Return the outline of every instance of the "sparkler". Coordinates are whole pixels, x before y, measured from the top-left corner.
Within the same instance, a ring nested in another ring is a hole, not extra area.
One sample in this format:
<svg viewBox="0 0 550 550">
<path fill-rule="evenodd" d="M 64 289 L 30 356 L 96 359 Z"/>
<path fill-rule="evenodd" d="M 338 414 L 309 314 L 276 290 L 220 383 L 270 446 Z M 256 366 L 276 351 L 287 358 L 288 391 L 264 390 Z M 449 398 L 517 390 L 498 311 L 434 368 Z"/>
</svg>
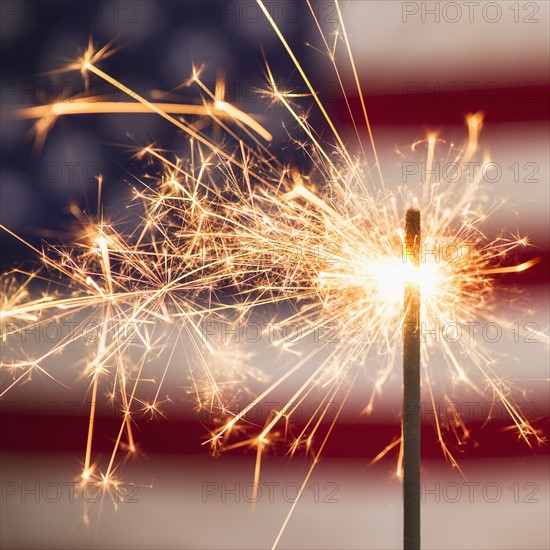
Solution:
<svg viewBox="0 0 550 550">
<path fill-rule="evenodd" d="M 5 274 L 2 313 L 5 339 L 16 338 L 24 329 L 20 322 L 38 326 L 47 320 L 96 314 L 98 336 L 82 373 L 90 382 L 91 406 L 82 479 L 98 479 L 107 487 L 117 482 L 118 467 L 137 450 L 132 425 L 141 414 L 162 414 L 162 388 L 176 348 L 186 334 L 198 354 L 190 375 L 198 409 L 211 411 L 217 417 L 208 442 L 214 453 L 244 445 L 257 450 L 253 481 L 259 482 L 262 456 L 280 439 L 280 425 L 290 423 L 305 400 L 319 390 L 325 393 L 301 432 L 290 441 L 289 455 L 303 449 L 313 455 L 313 463 L 302 486 L 303 491 L 360 373 L 368 371 L 375 381 L 364 412 L 371 412 L 394 368 L 397 350 L 403 340 L 404 391 L 403 438 L 396 474 L 404 479 L 405 547 L 419 548 L 419 480 L 420 319 L 429 326 L 464 325 L 478 318 L 496 322 L 492 275 L 529 268 L 534 261 L 511 267 L 499 265 L 509 251 L 528 244 L 527 238 L 500 237 L 489 243 L 481 231 L 488 212 L 475 202 L 482 186 L 482 174 L 467 171 L 477 151 L 483 116 L 479 113 L 467 117 L 468 139 L 465 147 L 448 144 L 431 134 L 411 147 L 413 153 L 425 148 L 428 169 L 442 148 L 465 176 L 452 182 L 424 180 L 420 189 L 389 190 L 385 185 L 353 57 L 338 4 L 340 25 L 333 45 L 309 6 L 345 99 L 349 103 L 336 60 L 336 46 L 343 41 L 361 102 L 372 151 L 370 164 L 364 149 L 359 159 L 349 150 L 295 55 L 263 3 L 259 3 L 305 83 L 304 94 L 281 90 L 266 60 L 268 84 L 265 94 L 285 108 L 307 140 L 303 148 L 314 166 L 307 176 L 276 160 L 264 144 L 271 134 L 255 119 L 224 101 L 222 85 L 212 92 L 202 81 L 199 69 L 194 69 L 191 81 L 203 93 L 203 105 L 160 104 L 138 94 L 97 66 L 109 52 L 91 48 L 71 68 L 103 79 L 128 95 L 129 103 L 71 100 L 25 110 L 20 115 L 37 119 L 37 134 L 41 142 L 57 117 L 84 113 L 153 112 L 189 137 L 188 150 L 174 159 L 151 144 L 139 150 L 137 156 L 161 166 L 156 178 L 140 178 L 131 186 L 139 222 L 130 232 L 100 212 L 95 220 L 72 208 L 81 228 L 73 246 L 35 249 L 46 269 L 63 276 L 68 290 L 34 297 L 29 289 L 39 278 L 50 279 L 43 271 Z M 300 356 L 295 365 L 241 410 L 232 408 L 246 371 L 255 379 L 262 379 L 258 370 L 247 365 L 245 354 L 236 349 L 222 372 L 212 364 L 221 347 L 203 330 L 206 322 L 243 322 L 260 306 L 285 303 L 295 309 L 280 322 L 283 329 L 298 321 L 305 328 L 292 346 L 281 337 L 275 344 Z M 432 354 L 448 367 L 452 383 L 462 383 L 484 397 L 487 388 L 503 403 L 520 437 L 528 444 L 544 440 L 515 404 L 511 388 L 498 375 L 488 354 L 479 344 L 461 340 L 459 353 L 446 343 L 428 340 L 423 348 L 423 378 L 435 411 L 434 388 L 443 371 L 429 369 Z M 110 401 L 121 411 L 121 423 L 107 467 L 101 471 L 93 457 L 94 421 L 101 389 L 107 387 Z M 74 338 L 61 341 L 38 357 L 21 357 L 20 350 L 1 364 L 14 377 L 2 393 L 38 372 L 52 376 L 46 364 L 74 343 Z M 266 419 L 258 434 L 246 415 L 286 382 L 296 382 L 288 401 Z M 447 428 L 460 444 L 470 435 L 458 413 L 449 421 L 436 415 L 435 427 L 442 452 L 454 467 L 459 468 L 444 435 Z M 310 96 L 333 132 L 335 148 L 325 144 L 294 102 L 304 96 Z M 450 259 L 420 261 L 420 213 L 408 210 L 404 234 L 402 229 L 404 207 L 416 197 L 423 216 L 422 244 L 455 251 Z M 340 327 L 341 340 L 304 355 L 298 346 L 319 329 L 335 323 Z M 228 142 L 220 148 L 190 118 L 204 116 L 224 130 Z M 164 372 L 146 374 L 150 354 L 165 354 Z M 275 541 L 277 545 L 297 503 L 296 499 Z M 343 395 L 335 415 L 329 419 L 330 404 Z M 374 459 L 378 460 L 401 442 L 395 441 Z M 467 365 L 481 376 L 483 385 L 477 384 Z M 83 342 L 90 332 L 84 329 L 75 339 Z M 403 244 L 412 261 L 402 262 Z M 350 109 L 361 149 L 363 143 Z M 408 493 L 409 482 L 418 490 Z M 151 396 L 146 386 L 155 384 Z"/>
</svg>

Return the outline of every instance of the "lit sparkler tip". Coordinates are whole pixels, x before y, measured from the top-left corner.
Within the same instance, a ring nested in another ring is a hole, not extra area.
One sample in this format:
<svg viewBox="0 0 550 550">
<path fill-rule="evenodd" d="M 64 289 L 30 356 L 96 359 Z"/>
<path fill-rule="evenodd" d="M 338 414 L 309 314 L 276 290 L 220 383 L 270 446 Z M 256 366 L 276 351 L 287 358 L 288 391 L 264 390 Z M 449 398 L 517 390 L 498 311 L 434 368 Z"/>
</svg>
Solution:
<svg viewBox="0 0 550 550">
<path fill-rule="evenodd" d="M 418 258 L 419 256 L 421 233 L 421 213 L 417 206 L 413 200 L 413 205 L 409 207 L 406 213 L 405 226 L 405 246 L 407 255 L 411 257 L 415 268 L 419 266 Z"/>
</svg>

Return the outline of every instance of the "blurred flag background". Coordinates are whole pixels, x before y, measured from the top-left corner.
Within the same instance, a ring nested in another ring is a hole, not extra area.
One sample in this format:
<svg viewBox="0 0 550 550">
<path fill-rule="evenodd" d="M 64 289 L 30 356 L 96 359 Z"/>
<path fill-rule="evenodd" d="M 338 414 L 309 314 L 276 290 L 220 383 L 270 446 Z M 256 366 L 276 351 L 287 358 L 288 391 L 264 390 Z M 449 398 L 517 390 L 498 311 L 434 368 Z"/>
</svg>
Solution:
<svg viewBox="0 0 550 550">
<path fill-rule="evenodd" d="M 141 94 L 197 101 L 197 91 L 181 84 L 190 76 L 192 63 L 204 66 L 204 81 L 212 86 L 225 74 L 225 99 L 245 112 L 258 115 L 275 138 L 271 150 L 282 159 L 307 169 L 307 163 L 287 144 L 292 122 L 257 91 L 265 86 L 261 45 L 273 70 L 287 89 L 302 90 L 301 79 L 254 1 L 173 1 L 36 2 L 23 0 L 2 2 L 1 223 L 37 246 L 42 238 L 70 239 L 69 203 L 94 208 L 97 174 L 105 175 L 105 206 L 113 212 L 125 210 L 128 188 L 120 182 L 144 170 L 132 153 L 149 142 L 177 152 L 184 140 L 156 116 L 84 116 L 58 120 L 40 148 L 33 148 L 33 124 L 12 116 L 14 109 L 53 102 L 82 92 L 81 74 L 54 72 L 84 50 L 91 35 L 98 45 L 113 40 L 120 50 L 107 61 L 110 73 Z M 487 236 L 527 234 L 532 244 L 511 260 L 518 263 L 537 257 L 541 262 L 527 271 L 497 279 L 503 290 L 517 287 L 525 292 L 498 342 L 487 344 L 495 353 L 495 368 L 524 392 L 520 405 L 528 418 L 546 431 L 549 408 L 547 343 L 516 339 L 513 325 L 530 323 L 548 333 L 549 169 L 549 2 L 415 2 L 358 0 L 341 4 L 386 182 L 396 187 L 423 177 L 420 163 L 405 168 L 399 153 L 432 130 L 449 143 L 466 139 L 465 115 L 481 110 L 485 115 L 480 147 L 491 155 L 492 169 L 486 173 L 488 204 L 501 204 L 486 224 Z M 253 512 L 250 501 L 255 452 L 242 447 L 213 460 L 208 453 L 206 419 L 200 416 L 185 388 L 187 353 L 183 348 L 167 386 L 164 416 L 137 421 L 140 455 L 125 465 L 124 504 L 81 494 L 73 485 L 84 450 L 89 410 L 87 384 L 78 377 L 79 350 L 55 359 L 56 382 L 40 376 L 7 394 L 1 402 L 2 547 L 8 548 L 262 548 L 271 546 L 312 460 L 309 456 L 290 459 L 280 451 L 263 462 L 260 496 Z M 547 448 L 530 448 L 511 430 L 505 413 L 471 392 L 457 393 L 452 401 L 462 412 L 471 435 L 468 444 L 454 447 L 464 475 L 450 468 L 438 444 L 430 405 L 423 413 L 423 544 L 425 548 L 549 548 L 549 477 Z M 280 543 L 281 548 L 399 548 L 401 543 L 401 487 L 394 474 L 396 451 L 369 468 L 370 461 L 399 435 L 401 380 L 398 365 L 372 415 L 362 414 L 372 381 L 368 377 L 354 390 Z M 306 3 L 280 0 L 265 3 L 303 63 L 331 116 L 345 135 L 352 136 L 353 127 L 329 61 L 320 51 L 318 32 Z M 120 422 L 106 401 L 98 412 L 96 449 L 108 453 Z M 1 237 L 2 268 L 32 262 L 32 254 L 4 232 Z M 245 344 L 268 374 L 285 369 L 266 341 Z M 337 15 L 334 1 L 311 2 L 322 27 L 336 31 Z M 352 110 L 359 116 L 362 107 L 348 66 L 342 68 Z M 43 334 L 28 334 L 20 347 L 25 352 L 49 345 Z M 113 95 L 113 89 L 94 81 L 89 95 Z M 258 423 L 279 403 L 276 396 L 258 412 Z M 310 123 L 322 133 L 324 121 L 312 110 Z M 316 396 L 302 406 L 314 408 Z M 342 38 L 332 34 L 343 52 Z M 445 161 L 438 168 L 444 178 Z M 281 400 L 289 389 L 281 386 Z"/>
</svg>

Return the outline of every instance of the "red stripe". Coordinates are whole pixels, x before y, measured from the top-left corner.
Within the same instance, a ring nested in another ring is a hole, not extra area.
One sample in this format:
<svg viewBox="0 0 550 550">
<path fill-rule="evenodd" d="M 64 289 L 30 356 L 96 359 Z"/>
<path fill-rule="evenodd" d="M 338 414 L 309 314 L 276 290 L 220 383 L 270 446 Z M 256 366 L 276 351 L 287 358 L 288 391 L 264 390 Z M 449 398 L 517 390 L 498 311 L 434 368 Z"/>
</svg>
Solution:
<svg viewBox="0 0 550 550">
<path fill-rule="evenodd" d="M 485 113 L 486 123 L 500 123 L 545 121 L 550 119 L 550 104 L 548 100 L 550 89 L 550 83 L 534 83 L 520 86 L 476 88 L 468 85 L 458 88 L 454 85 L 442 83 L 439 87 L 420 83 L 403 83 L 402 88 L 398 93 L 376 94 L 366 94 L 365 99 L 371 123 L 379 125 L 398 125 L 435 126 L 460 124 L 467 114 L 481 110 Z M 335 116 L 339 125 L 352 124 L 343 98 L 337 98 L 336 103 Z M 359 97 L 351 97 L 350 102 L 355 118 L 359 121 L 362 110 Z"/>
<path fill-rule="evenodd" d="M 31 415 L 9 415 L 3 422 L 0 444 L 2 449 L 32 452 L 58 452 L 83 453 L 85 449 L 88 424 L 88 420 L 83 417 L 36 418 Z M 445 432 L 445 440 L 451 452 L 460 460 L 471 459 L 542 455 L 550 454 L 549 447 L 540 447 L 534 441 L 532 449 L 524 440 L 519 440 L 517 430 L 509 429 L 509 423 L 493 421 L 489 423 L 473 422 L 468 425 L 470 436 L 463 445 L 459 444 L 451 432 Z M 209 433 L 199 421 L 178 420 L 138 421 L 135 426 L 135 434 L 138 446 L 145 454 L 161 453 L 165 454 L 196 455 L 209 453 L 209 445 L 201 445 L 208 439 Z M 364 459 L 367 463 L 400 435 L 400 424 L 370 424 L 366 422 L 359 424 L 336 424 L 322 454 L 327 457 Z M 112 451 L 114 441 L 120 427 L 120 422 L 113 419 L 97 418 L 94 435 L 94 452 L 108 453 Z M 422 428 L 422 456 L 427 459 L 445 459 L 438 441 L 434 425 L 424 424 Z M 271 454 L 282 456 L 288 451 L 291 435 L 286 441 L 282 433 L 280 440 L 269 449 Z M 314 448 L 318 448 L 328 428 L 328 424 L 319 430 L 314 441 Z M 244 446 L 229 453 L 233 455 L 255 454 L 255 450 Z M 291 433 L 299 434 L 303 426 L 292 426 Z M 396 456 L 397 446 L 390 452 L 390 456 Z M 547 421 L 540 428 L 547 428 Z"/>
</svg>

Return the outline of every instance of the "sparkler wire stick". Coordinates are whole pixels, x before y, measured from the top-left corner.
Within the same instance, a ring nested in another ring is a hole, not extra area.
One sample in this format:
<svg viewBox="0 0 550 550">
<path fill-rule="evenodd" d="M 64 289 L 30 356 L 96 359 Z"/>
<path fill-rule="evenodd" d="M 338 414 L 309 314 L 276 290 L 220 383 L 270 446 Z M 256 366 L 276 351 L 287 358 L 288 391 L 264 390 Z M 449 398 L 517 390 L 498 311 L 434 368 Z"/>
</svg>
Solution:
<svg viewBox="0 0 550 550">
<path fill-rule="evenodd" d="M 406 282 L 404 294 L 403 343 L 403 376 L 404 380 L 403 401 L 403 474 L 404 550 L 420 550 L 420 396 L 420 282 L 415 278 Z M 421 228 L 420 211 L 411 207 L 406 213 L 405 232 L 405 255 L 402 261 L 411 261 L 417 273 L 420 266 L 420 250 Z"/>
</svg>

